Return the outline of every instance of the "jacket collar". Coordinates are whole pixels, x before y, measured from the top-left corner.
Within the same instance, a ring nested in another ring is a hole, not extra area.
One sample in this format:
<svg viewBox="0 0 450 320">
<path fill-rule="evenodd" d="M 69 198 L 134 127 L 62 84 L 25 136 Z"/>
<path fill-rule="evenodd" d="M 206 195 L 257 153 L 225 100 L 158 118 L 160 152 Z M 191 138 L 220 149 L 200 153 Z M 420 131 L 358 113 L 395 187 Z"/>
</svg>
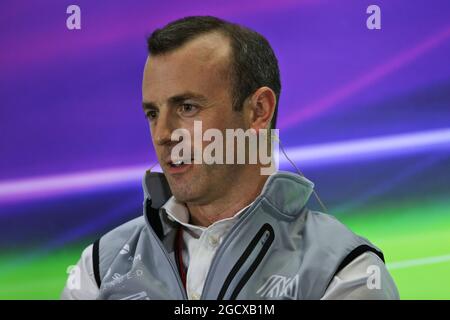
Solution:
<svg viewBox="0 0 450 320">
<path fill-rule="evenodd" d="M 259 196 L 255 199 L 254 203 L 259 202 L 258 200 L 264 198 L 283 215 L 293 216 L 299 213 L 300 209 L 304 207 L 313 191 L 314 183 L 303 176 L 285 171 L 279 171 L 269 176 Z M 144 200 L 150 199 L 152 209 L 159 209 L 167 202 L 172 195 L 167 181 L 163 173 L 153 172 L 147 170 L 144 176 L 143 181 Z"/>
<path fill-rule="evenodd" d="M 297 215 L 306 204 L 314 188 L 314 183 L 305 177 L 300 175 L 284 171 L 279 171 L 269 177 L 264 186 L 262 191 L 258 198 L 264 198 L 283 215 L 286 215 L 290 217 Z"/>
</svg>

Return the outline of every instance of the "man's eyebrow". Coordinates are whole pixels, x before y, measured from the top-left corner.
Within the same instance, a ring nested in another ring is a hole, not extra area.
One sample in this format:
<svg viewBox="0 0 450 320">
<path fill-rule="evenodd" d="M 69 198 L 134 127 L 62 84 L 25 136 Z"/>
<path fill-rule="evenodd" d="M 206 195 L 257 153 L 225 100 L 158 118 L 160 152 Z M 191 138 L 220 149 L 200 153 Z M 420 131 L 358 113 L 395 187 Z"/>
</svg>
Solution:
<svg viewBox="0 0 450 320">
<path fill-rule="evenodd" d="M 186 100 L 187 100 L 191 99 L 196 100 L 199 102 L 206 102 L 207 100 L 208 99 L 204 96 L 203 95 L 190 92 L 187 92 L 173 96 L 168 99 L 169 105 L 177 105 Z"/>
<path fill-rule="evenodd" d="M 197 101 L 203 103 L 207 101 L 207 98 L 203 95 L 190 92 L 184 92 L 186 93 L 178 94 L 173 96 L 168 99 L 169 105 L 174 106 L 178 105 L 186 100 L 192 99 Z M 144 111 L 149 110 L 158 110 L 158 108 L 156 104 L 152 102 L 145 102 L 145 100 L 142 104 Z"/>
<path fill-rule="evenodd" d="M 149 110 L 156 110 L 158 109 L 154 103 L 150 102 L 143 102 L 142 104 L 144 111 Z"/>
</svg>

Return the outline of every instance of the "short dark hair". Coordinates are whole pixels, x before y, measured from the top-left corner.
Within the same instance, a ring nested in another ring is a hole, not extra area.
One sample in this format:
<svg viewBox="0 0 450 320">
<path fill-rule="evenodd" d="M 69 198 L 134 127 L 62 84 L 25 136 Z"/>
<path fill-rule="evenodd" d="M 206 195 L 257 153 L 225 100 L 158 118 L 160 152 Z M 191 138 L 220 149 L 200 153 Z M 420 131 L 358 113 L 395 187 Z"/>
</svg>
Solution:
<svg viewBox="0 0 450 320">
<path fill-rule="evenodd" d="M 245 27 L 211 16 L 189 16 L 172 22 L 160 29 L 156 29 L 149 37 L 147 41 L 149 53 L 152 55 L 164 54 L 180 47 L 184 44 L 200 35 L 216 31 L 221 33 L 230 39 L 232 51 L 231 64 L 232 93 L 233 101 L 233 109 L 237 111 L 242 110 L 245 99 L 262 86 L 270 87 L 275 93 L 276 97 L 276 105 L 271 124 L 271 128 L 275 128 L 277 115 L 278 105 L 281 88 L 279 68 L 277 59 L 269 43 L 263 36 L 256 32 Z"/>
</svg>

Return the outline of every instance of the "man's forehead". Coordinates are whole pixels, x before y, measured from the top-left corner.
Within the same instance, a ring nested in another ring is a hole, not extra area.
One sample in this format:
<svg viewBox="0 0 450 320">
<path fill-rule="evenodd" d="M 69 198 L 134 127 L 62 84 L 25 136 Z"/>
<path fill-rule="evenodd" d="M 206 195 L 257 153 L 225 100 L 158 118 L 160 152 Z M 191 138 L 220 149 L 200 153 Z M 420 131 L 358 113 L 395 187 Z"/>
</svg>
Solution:
<svg viewBox="0 0 450 320">
<path fill-rule="evenodd" d="M 195 63 L 212 67 L 217 66 L 218 68 L 228 66 L 231 50 L 231 48 L 229 39 L 223 35 L 216 32 L 212 32 L 207 34 L 201 35 L 187 42 L 180 47 L 163 54 L 153 56 L 150 54 L 147 61 L 147 66 L 150 65 L 154 66 L 166 62 L 172 65 L 177 62 L 181 64 L 191 64 Z"/>
<path fill-rule="evenodd" d="M 143 87 L 145 96 L 152 95 L 156 92 L 165 96 L 163 93 L 173 93 L 173 90 L 180 92 L 186 90 L 196 91 L 201 88 L 205 89 L 220 85 L 223 89 L 223 81 L 228 78 L 229 67 L 230 47 L 229 40 L 223 35 L 216 33 L 210 33 L 198 37 L 189 41 L 181 47 L 167 53 L 161 54 L 154 56 L 150 55 L 147 60 L 144 73 L 144 80 Z"/>
<path fill-rule="evenodd" d="M 218 60 L 227 61 L 229 60 L 231 48 L 229 38 L 217 32 L 210 32 L 212 33 L 205 34 L 195 38 L 187 42 L 184 46 L 179 49 L 183 50 L 183 48 L 185 53 L 196 55 L 196 54 L 206 61 Z"/>
</svg>

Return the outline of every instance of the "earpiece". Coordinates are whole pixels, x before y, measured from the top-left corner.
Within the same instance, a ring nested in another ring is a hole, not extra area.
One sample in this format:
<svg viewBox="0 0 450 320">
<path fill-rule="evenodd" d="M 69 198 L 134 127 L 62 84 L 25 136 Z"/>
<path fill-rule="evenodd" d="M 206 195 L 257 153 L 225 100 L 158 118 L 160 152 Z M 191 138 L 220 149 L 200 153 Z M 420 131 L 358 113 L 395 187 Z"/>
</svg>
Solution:
<svg viewBox="0 0 450 320">
<path fill-rule="evenodd" d="M 278 135 L 274 132 L 272 132 L 271 137 L 272 140 L 278 142 L 280 149 L 285 157 L 295 169 L 298 174 L 303 177 L 305 177 L 305 176 L 299 169 L 294 162 L 290 159 L 285 151 L 280 139 Z M 328 209 L 327 208 L 321 200 L 317 192 L 313 189 L 313 193 L 319 204 L 324 212 L 324 213 L 328 213 Z M 159 163 L 155 162 L 148 170 L 149 171 Z"/>
<path fill-rule="evenodd" d="M 305 177 L 305 176 L 299 169 L 296 165 L 288 156 L 283 147 L 280 139 L 276 133 L 273 133 L 272 136 L 272 140 L 277 141 L 279 145 L 280 149 L 285 157 L 295 169 L 300 176 Z M 321 200 L 315 189 L 313 189 L 313 193 L 320 205 L 321 206 L 324 213 L 328 213 L 328 209 L 327 208 Z"/>
</svg>

